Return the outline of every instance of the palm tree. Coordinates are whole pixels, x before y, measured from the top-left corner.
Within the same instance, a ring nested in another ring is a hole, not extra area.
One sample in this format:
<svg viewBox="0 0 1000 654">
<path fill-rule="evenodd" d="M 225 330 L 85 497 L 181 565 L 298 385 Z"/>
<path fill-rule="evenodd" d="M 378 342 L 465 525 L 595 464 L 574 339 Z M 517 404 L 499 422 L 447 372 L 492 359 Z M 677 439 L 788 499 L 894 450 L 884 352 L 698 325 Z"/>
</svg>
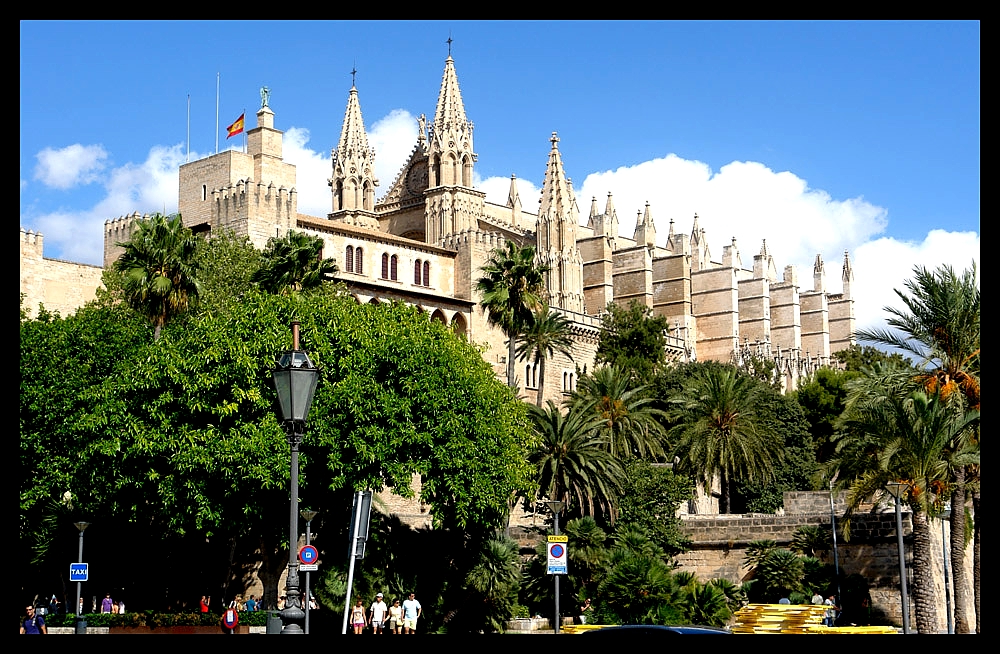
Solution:
<svg viewBox="0 0 1000 654">
<path fill-rule="evenodd" d="M 878 367 L 852 385 L 837 442 L 837 453 L 832 467 L 839 472 L 838 485 L 848 488 L 848 506 L 850 512 L 864 502 L 881 500 L 885 497 L 887 483 L 902 482 L 906 488 L 900 499 L 908 504 L 912 512 L 913 536 L 914 599 L 916 607 L 916 622 L 919 633 L 932 633 L 937 629 L 936 601 L 933 581 L 929 518 L 939 513 L 946 499 L 952 466 L 979 463 L 978 445 L 963 437 L 979 419 L 978 411 L 968 411 L 944 398 L 940 392 L 929 394 L 923 389 L 900 390 L 897 370 Z"/>
<path fill-rule="evenodd" d="M 543 304 L 544 274 L 549 270 L 549 266 L 535 262 L 535 249 L 531 246 L 520 247 L 515 242 L 508 240 L 503 248 L 495 249 L 481 269 L 482 277 L 476 282 L 476 287 L 481 296 L 481 306 L 485 309 L 489 323 L 501 329 L 508 338 L 508 386 L 513 388 L 515 384 L 514 370 L 516 337 L 532 324 L 534 317 L 533 312 Z"/>
<path fill-rule="evenodd" d="M 507 621 L 513 617 L 513 607 L 516 603 L 521 577 L 521 564 L 517 542 L 501 535 L 487 541 L 484 545 L 477 562 L 468 573 L 466 579 L 466 586 L 473 591 L 481 603 L 476 612 L 482 624 L 473 626 L 480 628 L 485 627 L 497 632 L 503 632 Z"/>
<path fill-rule="evenodd" d="M 305 290 L 319 287 L 328 275 L 332 275 L 339 271 L 334 259 L 322 259 L 323 239 L 300 232 L 290 231 L 283 238 L 271 237 L 262 256 L 262 266 L 252 275 L 251 280 L 259 285 L 265 291 L 274 294 L 293 295 Z"/>
<path fill-rule="evenodd" d="M 950 266 L 942 266 L 932 271 L 920 266 L 914 268 L 914 277 L 904 283 L 905 291 L 895 290 L 905 308 L 884 307 L 891 316 L 886 323 L 895 330 L 860 330 L 857 335 L 859 339 L 900 349 L 915 356 L 919 370 L 917 379 L 929 393 L 940 392 L 942 398 L 959 397 L 973 410 L 980 410 L 980 290 L 977 286 L 976 268 L 975 263 L 960 275 Z M 952 469 L 951 559 L 954 563 L 952 571 L 955 605 L 955 633 L 968 633 L 968 590 L 962 562 L 965 557 L 966 490 L 965 479 L 967 472 L 963 466 Z M 974 564 L 978 571 L 979 563 L 977 558 Z"/>
<path fill-rule="evenodd" d="M 583 411 L 595 412 L 601 422 L 601 431 L 611 454 L 621 459 L 637 456 L 647 458 L 658 457 L 664 455 L 665 430 L 660 419 L 667 420 L 666 414 L 654 406 L 655 399 L 647 393 L 647 386 L 635 385 L 632 376 L 625 369 L 615 365 L 603 365 L 580 379 L 571 401 Z"/>
<path fill-rule="evenodd" d="M 552 310 L 544 302 L 539 309 L 535 311 L 532 323 L 520 335 L 515 352 L 517 359 L 532 359 L 539 369 L 537 388 L 536 406 L 542 407 L 546 360 L 558 352 L 572 360 L 572 347 L 571 322 L 562 314 Z"/>
<path fill-rule="evenodd" d="M 625 474 L 620 462 L 609 453 L 604 442 L 598 435 L 598 422 L 596 417 L 571 408 L 565 416 L 550 399 L 546 408 L 528 405 L 529 416 L 540 439 L 538 446 L 529 456 L 529 461 L 535 465 L 538 474 L 539 496 L 566 502 L 568 508 L 574 499 L 581 511 L 592 515 L 597 507 L 602 507 L 613 515 L 617 504 L 617 498 L 623 487 Z"/>
<path fill-rule="evenodd" d="M 123 285 L 126 299 L 131 306 L 149 319 L 154 326 L 154 340 L 158 340 L 163 326 L 172 318 L 187 311 L 197 302 L 199 287 L 195 257 L 198 241 L 189 228 L 184 227 L 180 214 L 167 217 L 157 213 L 147 221 L 139 221 L 129 241 L 116 244 L 124 248 L 124 253 L 112 266 L 123 275 Z"/>
<path fill-rule="evenodd" d="M 765 483 L 773 479 L 775 466 L 782 460 L 782 438 L 758 428 L 754 410 L 766 386 L 731 365 L 711 365 L 700 369 L 693 376 L 689 386 L 671 401 L 677 422 L 670 432 L 677 444 L 674 449 L 678 470 L 694 476 L 709 490 L 715 477 L 719 475 L 721 484 L 720 513 L 729 513 L 731 509 L 730 487 L 733 480 L 743 479 Z"/>
</svg>

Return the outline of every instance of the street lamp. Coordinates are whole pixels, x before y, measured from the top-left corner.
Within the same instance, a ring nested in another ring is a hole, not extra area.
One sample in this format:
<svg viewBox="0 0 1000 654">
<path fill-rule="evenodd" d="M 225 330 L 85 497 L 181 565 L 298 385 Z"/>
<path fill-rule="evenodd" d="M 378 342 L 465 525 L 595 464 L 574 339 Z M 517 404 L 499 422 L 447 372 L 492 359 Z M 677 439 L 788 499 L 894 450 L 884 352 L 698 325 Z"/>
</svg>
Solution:
<svg viewBox="0 0 1000 654">
<path fill-rule="evenodd" d="M 309 634 L 309 616 L 311 600 L 310 587 L 310 572 L 307 570 L 305 574 L 305 599 L 304 603 L 305 609 L 305 634 Z M 311 522 L 319 512 L 313 510 L 303 509 L 299 513 L 306 522 L 306 545 L 311 545 Z"/>
<path fill-rule="evenodd" d="M 303 634 L 301 625 L 305 616 L 300 606 L 297 552 L 298 502 L 298 464 L 299 446 L 305 431 L 307 418 L 318 382 L 319 371 L 305 352 L 299 349 L 299 321 L 292 321 L 293 349 L 282 354 L 273 371 L 273 382 L 277 394 L 280 414 L 279 419 L 285 429 L 291 451 L 290 474 L 290 494 L 289 557 L 285 608 L 280 612 L 283 624 L 281 634 Z"/>
<path fill-rule="evenodd" d="M 904 634 L 910 634 L 909 617 L 909 608 L 907 590 L 907 584 L 901 512 L 901 497 L 908 486 L 903 482 L 896 481 L 887 483 L 887 490 L 895 499 L 895 510 L 901 590 L 902 614 Z"/>
<path fill-rule="evenodd" d="M 565 502 L 556 500 L 548 500 L 543 502 L 553 514 L 553 527 L 554 535 L 560 535 L 559 528 L 559 515 L 565 508 Z M 560 634 L 560 591 L 559 584 L 560 574 L 554 574 L 555 608 L 555 619 L 554 634 Z"/>
<path fill-rule="evenodd" d="M 76 609 L 75 608 L 76 619 L 76 634 L 86 633 L 86 623 L 82 621 L 82 582 L 77 580 Z M 90 524 L 89 522 L 81 521 L 73 523 L 79 532 L 78 551 L 78 563 L 83 563 L 83 549 L 84 531 Z"/>
</svg>

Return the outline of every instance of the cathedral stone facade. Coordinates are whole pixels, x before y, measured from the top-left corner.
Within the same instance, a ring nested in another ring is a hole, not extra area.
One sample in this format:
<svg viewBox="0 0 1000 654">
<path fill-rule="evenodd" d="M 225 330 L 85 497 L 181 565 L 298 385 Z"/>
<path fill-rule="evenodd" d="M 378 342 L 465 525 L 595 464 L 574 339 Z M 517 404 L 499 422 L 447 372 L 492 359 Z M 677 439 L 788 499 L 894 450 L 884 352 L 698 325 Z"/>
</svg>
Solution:
<svg viewBox="0 0 1000 654">
<path fill-rule="evenodd" d="M 746 268 L 735 240 L 723 248 L 721 260 L 713 260 L 706 233 L 695 214 L 689 234 L 678 230 L 671 219 L 663 247 L 658 242 L 652 207 L 640 208 L 632 237 L 620 234 L 618 215 L 610 191 L 602 209 L 594 197 L 584 222 L 559 149 L 557 133 L 550 137 L 538 214 L 524 210 L 514 175 L 505 205 L 487 202 L 485 193 L 472 187 L 476 155 L 472 123 L 466 114 L 453 58 L 447 56 L 432 122 L 420 115 L 417 140 L 404 167 L 379 199 L 374 171 L 375 151 L 369 146 L 357 87 L 350 88 L 341 134 L 331 158 L 330 211 L 326 216 L 309 216 L 298 211 L 295 166 L 282 159 L 282 131 L 275 128 L 275 114 L 265 102 L 256 115 L 258 125 L 247 132 L 247 152 L 226 151 L 180 166 L 178 209 L 186 225 L 204 236 L 225 228 L 247 236 L 258 248 L 293 229 L 322 237 L 325 256 L 336 259 L 339 279 L 360 303 L 401 301 L 413 305 L 474 342 L 487 345 L 483 355 L 502 379 L 505 375 L 507 351 L 503 334 L 488 323 L 475 288 L 479 272 L 493 250 L 509 240 L 536 247 L 538 261 L 550 267 L 545 279 L 549 304 L 571 319 L 576 345 L 572 359 L 560 354 L 547 364 L 544 381 L 530 361 L 515 362 L 519 384 L 527 398 L 542 384 L 544 396 L 556 400 L 575 387 L 576 378 L 593 366 L 602 313 L 610 301 L 624 306 L 635 300 L 669 321 L 668 349 L 671 359 L 741 361 L 752 355 L 775 359 L 786 387 L 794 387 L 800 376 L 829 363 L 832 353 L 853 344 L 854 312 L 851 290 L 854 275 L 846 252 L 841 273 L 842 293 L 832 293 L 827 287 L 824 261 L 817 254 L 811 286 L 801 286 L 796 270 L 787 265 L 780 276 L 765 240 Z M 147 217 L 136 214 L 106 221 L 104 266 L 110 265 L 122 252 L 116 244 L 129 238 L 136 221 Z M 45 299 L 29 292 L 28 306 Z M 25 258 L 22 246 L 22 287 L 25 291 Z"/>
</svg>

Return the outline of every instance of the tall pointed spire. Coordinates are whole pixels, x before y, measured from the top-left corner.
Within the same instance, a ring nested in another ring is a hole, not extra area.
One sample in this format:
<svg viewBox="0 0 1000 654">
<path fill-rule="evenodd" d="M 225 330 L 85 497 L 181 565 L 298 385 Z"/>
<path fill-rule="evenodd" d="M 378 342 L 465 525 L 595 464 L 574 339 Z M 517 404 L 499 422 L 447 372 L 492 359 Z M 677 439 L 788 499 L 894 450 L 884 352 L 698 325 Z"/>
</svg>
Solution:
<svg viewBox="0 0 1000 654">
<path fill-rule="evenodd" d="M 599 220 L 601 215 L 598 210 L 598 204 L 597 206 L 596 196 L 592 196 L 592 201 L 590 211 L 588 218 L 588 227 L 594 230 L 595 234 L 601 234 L 601 221 Z"/>
<path fill-rule="evenodd" d="M 551 145 L 543 184 L 536 228 L 539 259 L 551 268 L 547 276 L 547 287 L 552 305 L 573 311 L 583 311 L 582 288 L 582 259 L 576 243 L 579 212 L 570 181 L 566 176 L 558 146 L 559 140 L 557 133 L 553 132 L 550 141 Z"/>
<path fill-rule="evenodd" d="M 428 156 L 431 162 L 430 186 L 461 186 L 472 187 L 472 169 L 477 157 L 473 150 L 473 123 L 467 119 L 449 43 L 449 53 L 446 62 L 433 122 L 429 128 Z"/>
<path fill-rule="evenodd" d="M 649 201 L 645 205 L 645 210 L 640 219 L 637 215 L 637 226 L 635 232 L 634 239 L 637 245 L 644 245 L 647 247 L 655 247 L 656 243 L 656 236 L 655 225 L 651 214 Z"/>
<path fill-rule="evenodd" d="M 379 184 L 375 176 L 374 164 L 375 152 L 369 145 L 361 110 L 356 86 L 352 83 L 349 95 L 340 137 L 337 148 L 332 152 L 333 175 L 329 181 L 333 197 L 333 213 L 358 210 L 373 212 L 375 203 L 375 187 Z M 366 221 L 368 226 L 377 225 L 377 222 Z M 357 73 L 354 69 L 352 76 Z"/>
<path fill-rule="evenodd" d="M 851 286 L 854 280 L 854 276 L 849 254 L 847 250 L 844 251 L 844 261 L 842 271 L 843 292 L 844 298 L 851 298 Z"/>
</svg>

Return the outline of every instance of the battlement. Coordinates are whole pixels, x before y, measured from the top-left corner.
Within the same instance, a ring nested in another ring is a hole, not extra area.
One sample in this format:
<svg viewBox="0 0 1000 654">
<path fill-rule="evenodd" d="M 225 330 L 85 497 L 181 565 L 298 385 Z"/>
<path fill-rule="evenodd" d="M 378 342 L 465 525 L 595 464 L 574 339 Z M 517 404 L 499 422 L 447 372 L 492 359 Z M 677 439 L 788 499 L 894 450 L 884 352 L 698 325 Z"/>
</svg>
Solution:
<svg viewBox="0 0 1000 654">
<path fill-rule="evenodd" d="M 41 259 L 43 250 L 43 236 L 40 232 L 35 232 L 21 228 L 20 231 L 20 247 L 22 255 L 30 253 Z"/>
<path fill-rule="evenodd" d="M 136 224 L 140 221 L 147 221 L 152 218 L 152 214 L 135 212 L 117 218 L 106 220 L 104 228 L 104 267 L 110 267 L 112 263 L 120 257 L 124 250 L 118 243 L 129 241 L 136 228 Z"/>
</svg>

